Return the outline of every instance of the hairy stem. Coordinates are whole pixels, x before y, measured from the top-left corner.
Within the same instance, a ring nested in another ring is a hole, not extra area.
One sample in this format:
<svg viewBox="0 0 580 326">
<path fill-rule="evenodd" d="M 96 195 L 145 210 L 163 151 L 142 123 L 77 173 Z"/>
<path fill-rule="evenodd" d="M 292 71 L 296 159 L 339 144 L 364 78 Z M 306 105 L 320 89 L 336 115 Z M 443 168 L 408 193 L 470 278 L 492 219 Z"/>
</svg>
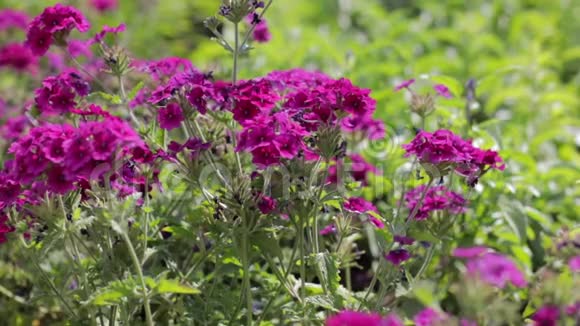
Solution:
<svg viewBox="0 0 580 326">
<path fill-rule="evenodd" d="M 142 289 L 142 295 L 145 312 L 147 326 L 154 326 L 147 290 L 145 280 L 143 274 L 142 268 L 140 262 L 133 245 L 127 233 L 125 232 L 121 232 L 121 235 L 128 248 L 133 264 L 138 276 Z"/>
</svg>

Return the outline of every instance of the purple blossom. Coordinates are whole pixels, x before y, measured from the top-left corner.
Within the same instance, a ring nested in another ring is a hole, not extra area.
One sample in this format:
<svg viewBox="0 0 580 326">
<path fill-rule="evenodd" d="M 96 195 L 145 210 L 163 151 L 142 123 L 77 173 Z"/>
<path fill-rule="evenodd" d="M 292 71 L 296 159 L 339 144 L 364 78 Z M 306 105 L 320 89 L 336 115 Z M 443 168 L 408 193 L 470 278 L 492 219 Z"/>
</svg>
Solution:
<svg viewBox="0 0 580 326">
<path fill-rule="evenodd" d="M 171 130 L 180 127 L 185 118 L 184 117 L 183 112 L 180 106 L 176 103 L 172 102 L 167 105 L 166 107 L 159 109 L 158 114 L 158 121 L 160 127 L 167 130 Z"/>
<path fill-rule="evenodd" d="M 502 161 L 497 152 L 490 150 L 482 150 L 473 146 L 471 141 L 466 141 L 449 130 L 441 129 L 431 133 L 421 130 L 410 143 L 402 146 L 406 152 L 405 157 L 416 156 L 421 163 L 427 163 L 436 165 L 443 169 L 439 172 L 446 172 L 449 170 L 455 170 L 458 174 L 466 176 L 470 179 L 477 178 L 490 169 L 504 170 L 505 166 Z"/>
<path fill-rule="evenodd" d="M 568 265 L 571 271 L 574 272 L 580 272 L 580 255 L 573 257 L 568 261 Z"/>
<path fill-rule="evenodd" d="M 474 246 L 476 247 L 471 247 L 457 248 L 453 251 L 452 256 L 459 258 L 474 258 L 482 255 L 491 251 L 489 248 L 481 246 Z"/>
<path fill-rule="evenodd" d="M 100 12 L 112 11 L 117 9 L 118 7 L 118 0 L 90 0 L 90 5 L 94 8 Z"/>
<path fill-rule="evenodd" d="M 344 204 L 344 209 L 347 211 L 360 214 L 363 214 L 367 212 L 372 211 L 376 212 L 377 208 L 371 203 L 362 198 L 358 197 L 350 197 Z"/>
<path fill-rule="evenodd" d="M 394 235 L 394 241 L 401 244 L 402 245 L 411 245 L 416 241 L 413 238 L 402 235 Z"/>
<path fill-rule="evenodd" d="M 409 259 L 411 258 L 411 254 L 405 249 L 395 249 L 390 251 L 384 256 L 386 260 L 397 266 Z"/>
<path fill-rule="evenodd" d="M 36 74 L 38 70 L 38 58 L 35 56 L 33 54 L 29 48 L 19 43 L 11 43 L 7 44 L 0 49 L 0 68 L 5 67 L 9 67 L 22 72 L 28 72 L 32 74 Z"/>
<path fill-rule="evenodd" d="M 560 318 L 560 310 L 558 306 L 552 305 L 544 305 L 534 313 L 534 315 L 530 318 L 534 321 L 533 326 L 557 326 Z"/>
<path fill-rule="evenodd" d="M 26 29 L 29 19 L 28 15 L 24 12 L 19 11 L 11 9 L 2 9 L 0 12 L 0 31 L 9 29 L 13 28 L 25 30 Z"/>
<path fill-rule="evenodd" d="M 52 43 L 54 38 L 65 38 L 74 28 L 82 32 L 87 32 L 90 27 L 89 23 L 79 10 L 73 7 L 57 4 L 52 7 L 48 7 L 28 25 L 27 34 L 27 39 L 26 43 L 35 55 L 40 56 L 44 55 Z"/>
<path fill-rule="evenodd" d="M 489 252 L 473 258 L 469 258 L 466 265 L 468 274 L 479 278 L 483 281 L 499 288 L 504 288 L 509 283 L 520 288 L 527 286 L 527 282 L 524 275 L 513 261 L 502 255 L 493 252 Z"/>
<path fill-rule="evenodd" d="M 262 195 L 259 200 L 258 207 L 263 214 L 269 214 L 275 210 L 277 205 L 277 201 L 275 199 L 268 196 Z"/>
<path fill-rule="evenodd" d="M 414 218 L 417 220 L 426 220 L 434 211 L 445 211 L 455 215 L 465 212 L 466 210 L 467 201 L 459 194 L 449 190 L 444 186 L 436 186 L 429 188 Z M 415 210 L 416 205 L 418 205 L 422 195 L 425 192 L 426 186 L 422 185 L 410 190 L 405 194 L 404 198 L 406 205 L 411 213 Z"/>
<path fill-rule="evenodd" d="M 415 79 L 408 79 L 410 80 L 406 80 L 395 86 L 395 91 L 398 91 L 404 88 L 408 89 L 414 82 L 415 84 Z"/>
<path fill-rule="evenodd" d="M 441 84 L 438 84 L 433 87 L 436 92 L 441 96 L 447 98 L 451 98 L 453 97 L 449 89 L 445 85 Z"/>
<path fill-rule="evenodd" d="M 392 314 L 382 318 L 379 314 L 373 313 L 358 312 L 354 311 L 344 310 L 328 318 L 325 323 L 326 326 L 402 326 L 404 325 L 400 319 L 396 315 Z"/>
<path fill-rule="evenodd" d="M 337 229 L 336 230 L 336 225 L 333 223 L 328 225 L 319 231 L 319 234 L 324 236 L 329 234 L 336 233 Z"/>
<path fill-rule="evenodd" d="M 415 316 L 413 320 L 416 326 L 430 326 L 441 325 L 447 322 L 448 318 L 447 314 L 443 312 L 438 311 L 432 308 L 426 308 L 420 312 Z"/>
</svg>

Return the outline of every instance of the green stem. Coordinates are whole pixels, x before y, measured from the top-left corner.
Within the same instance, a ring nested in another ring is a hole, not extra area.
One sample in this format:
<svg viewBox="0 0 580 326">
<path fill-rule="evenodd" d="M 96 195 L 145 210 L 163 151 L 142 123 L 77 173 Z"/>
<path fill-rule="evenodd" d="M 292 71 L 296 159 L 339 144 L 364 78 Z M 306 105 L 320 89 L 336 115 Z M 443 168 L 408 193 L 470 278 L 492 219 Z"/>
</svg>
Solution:
<svg viewBox="0 0 580 326">
<path fill-rule="evenodd" d="M 237 81 L 238 65 L 238 59 L 240 47 L 239 42 L 239 24 L 235 22 L 234 27 L 234 39 L 233 60 L 232 83 L 234 87 Z M 239 153 L 235 150 L 236 146 L 236 136 L 234 132 L 232 136 L 234 148 L 234 154 L 239 174 L 243 176 L 243 170 Z"/>
<path fill-rule="evenodd" d="M 150 209 L 151 211 L 150 204 L 149 194 L 148 190 L 149 186 L 148 182 L 148 178 L 145 178 L 144 198 L 145 202 L 145 219 L 143 227 L 144 228 L 143 233 L 143 250 L 142 263 L 144 263 L 147 256 L 148 240 L 149 227 L 150 215 Z"/>
<path fill-rule="evenodd" d="M 381 269 L 383 265 L 381 261 L 374 274 L 370 284 L 364 297 L 362 301 L 361 301 L 357 310 L 361 310 L 363 303 L 363 302 L 367 301 L 368 298 L 370 294 L 373 290 L 378 280 L 378 276 L 380 273 Z"/>
<path fill-rule="evenodd" d="M 238 56 L 239 54 L 239 24 L 235 22 L 234 27 L 234 42 L 233 61 L 233 65 L 232 80 L 234 86 L 237 80 Z"/>
<path fill-rule="evenodd" d="M 346 279 L 346 283 L 348 291 L 351 292 L 352 290 L 352 283 L 351 274 L 351 270 L 350 266 L 346 266 L 346 276 L 345 274 Z"/>
<path fill-rule="evenodd" d="M 138 275 L 139 280 L 141 284 L 142 290 L 142 295 L 145 312 L 146 318 L 147 326 L 154 326 L 148 295 L 145 281 L 139 259 L 128 235 L 126 232 L 121 232 L 121 235 L 128 248 L 133 264 Z"/>
<path fill-rule="evenodd" d="M 299 225 L 298 232 L 299 230 L 298 239 L 299 243 L 300 263 L 300 276 L 301 282 L 300 293 L 301 307 L 303 314 L 303 322 L 307 321 L 306 320 L 306 306 L 305 308 L 306 300 L 306 289 L 305 285 L 306 279 L 306 258 L 304 232 L 304 222 L 302 219 L 299 221 Z"/>
<path fill-rule="evenodd" d="M 407 219 L 406 223 L 405 224 L 405 233 L 409 226 L 409 225 L 414 219 L 419 210 L 422 205 L 427 193 L 432 185 L 434 181 L 434 178 L 430 176 L 429 179 L 428 183 L 421 195 L 420 199 L 419 200 L 413 209 L 413 210 Z"/>
<path fill-rule="evenodd" d="M 436 244 L 432 244 L 429 248 L 425 259 L 420 269 L 415 276 L 413 282 L 414 282 L 420 278 L 427 268 L 431 261 L 434 255 Z"/>
<path fill-rule="evenodd" d="M 247 312 L 247 325 L 250 326 L 252 325 L 253 313 L 253 308 L 251 291 L 250 280 L 250 273 L 249 269 L 250 265 L 249 258 L 249 249 L 248 244 L 249 230 L 246 228 L 242 237 L 242 253 L 243 275 L 243 286 L 245 290 L 246 306 Z"/>
<path fill-rule="evenodd" d="M 1 285 L 0 286 L 0 293 L 15 301 L 20 304 L 26 305 L 27 303 L 25 299 L 21 297 L 16 295 L 8 289 Z"/>
<path fill-rule="evenodd" d="M 74 317 L 74 319 L 78 319 L 78 316 L 57 288 L 51 279 L 41 267 L 37 261 L 35 256 L 32 253 L 30 256 L 32 262 L 35 267 L 45 280 L 51 289 L 56 295 L 70 315 Z M 26 244 L 21 236 L 20 238 L 21 245 L 23 245 L 26 249 Z"/>
<path fill-rule="evenodd" d="M 72 55 L 69 51 L 66 51 L 66 52 L 73 63 L 84 73 L 91 78 L 104 90 L 109 94 L 113 94 L 113 92 L 106 86 L 95 76 L 91 73 L 77 60 Z"/>
</svg>

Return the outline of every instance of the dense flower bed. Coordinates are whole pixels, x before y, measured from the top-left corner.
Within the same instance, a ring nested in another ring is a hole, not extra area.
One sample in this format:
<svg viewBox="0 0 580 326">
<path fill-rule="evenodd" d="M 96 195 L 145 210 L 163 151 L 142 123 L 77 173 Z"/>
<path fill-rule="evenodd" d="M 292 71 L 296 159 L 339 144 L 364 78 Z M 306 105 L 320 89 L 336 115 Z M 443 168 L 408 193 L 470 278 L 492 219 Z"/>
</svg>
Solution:
<svg viewBox="0 0 580 326">
<path fill-rule="evenodd" d="M 274 1 L 224 0 L 214 16 L 205 20 L 205 27 L 232 58 L 231 77 L 195 67 L 188 59 L 172 57 L 143 61 L 121 46 L 120 37 L 135 27 L 122 24 L 95 29 L 79 8 L 63 4 L 50 5 L 33 17 L 12 9 L 0 10 L 0 31 L 20 31 L 1 35 L 0 68 L 22 77 L 23 98 L 0 100 L 0 144 L 4 145 L 0 158 L 0 245 L 11 252 L 2 261 L 16 258 L 23 273 L 29 273 L 26 292 L 2 285 L 0 293 L 19 304 L 31 299 L 36 313 L 49 309 L 51 322 L 76 324 L 89 321 L 91 325 L 178 324 L 310 325 L 494 325 L 499 324 L 572 325 L 580 319 L 580 235 L 564 229 L 550 246 L 530 237 L 534 246 L 551 250 L 540 268 L 530 271 L 506 249 L 477 241 L 476 233 L 457 241 L 471 219 L 485 219 L 488 211 L 472 204 L 486 191 L 493 191 L 484 179 L 504 173 L 509 164 L 498 149 L 480 145 L 468 115 L 465 129 L 454 129 L 435 119 L 441 103 L 464 100 L 448 83 L 411 79 L 395 86 L 390 96 L 407 97 L 409 109 L 403 113 L 415 118 L 417 127 L 403 133 L 379 120 L 375 92 L 346 78 L 295 67 L 243 80 L 238 75 L 240 62 L 274 39 L 265 16 Z M 100 14 L 116 10 L 118 1 L 89 1 Z M 466 85 L 466 106 L 476 99 L 472 82 Z M 387 165 L 401 167 L 396 175 L 384 174 Z M 223 27 L 233 28 L 234 37 L 224 36 Z M 384 143 L 395 145 L 375 150 L 374 145 Z"/>
</svg>

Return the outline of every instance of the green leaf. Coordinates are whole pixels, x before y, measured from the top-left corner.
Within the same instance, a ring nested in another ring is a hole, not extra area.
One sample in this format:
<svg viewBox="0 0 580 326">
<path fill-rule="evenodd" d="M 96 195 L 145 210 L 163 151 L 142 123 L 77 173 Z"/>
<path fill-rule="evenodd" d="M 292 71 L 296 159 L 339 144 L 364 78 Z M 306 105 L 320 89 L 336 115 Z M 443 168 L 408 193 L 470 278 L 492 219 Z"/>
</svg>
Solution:
<svg viewBox="0 0 580 326">
<path fill-rule="evenodd" d="M 339 263 L 336 257 L 327 252 L 310 255 L 313 262 L 318 276 L 321 284 L 326 292 L 335 293 L 339 286 L 340 281 L 339 268 Z"/>
<path fill-rule="evenodd" d="M 305 299 L 306 303 L 314 305 L 328 310 L 335 311 L 339 311 L 334 307 L 334 303 L 331 297 L 326 295 L 317 295 L 313 296 L 310 296 Z"/>
<path fill-rule="evenodd" d="M 421 280 L 414 284 L 412 292 L 415 298 L 417 299 L 426 306 L 431 306 L 438 301 L 435 295 L 435 284 L 429 281 Z"/>
<path fill-rule="evenodd" d="M 198 294 L 202 292 L 195 288 L 182 284 L 177 280 L 161 279 L 156 289 L 158 293 L 167 293 L 190 294 Z"/>
<path fill-rule="evenodd" d="M 99 294 L 94 298 L 92 303 L 97 306 L 110 305 L 119 304 L 125 296 L 125 293 L 122 292 L 118 290 L 110 289 L 108 290 L 103 292 Z"/>
<path fill-rule="evenodd" d="M 89 97 L 93 96 L 97 96 L 105 100 L 111 104 L 113 104 L 118 105 L 123 103 L 121 98 L 118 95 L 114 95 L 98 91 L 100 92 L 96 92 L 89 94 Z"/>
<path fill-rule="evenodd" d="M 127 94 L 127 98 L 130 100 L 133 100 L 136 96 L 139 91 L 144 87 L 144 83 L 145 82 L 141 81 Z"/>
<path fill-rule="evenodd" d="M 273 257 L 282 257 L 282 251 L 280 247 L 279 243 L 275 236 L 274 232 L 259 231 L 261 232 L 256 232 L 252 234 L 250 240 L 252 244 L 258 247 L 263 254 Z"/>
</svg>

